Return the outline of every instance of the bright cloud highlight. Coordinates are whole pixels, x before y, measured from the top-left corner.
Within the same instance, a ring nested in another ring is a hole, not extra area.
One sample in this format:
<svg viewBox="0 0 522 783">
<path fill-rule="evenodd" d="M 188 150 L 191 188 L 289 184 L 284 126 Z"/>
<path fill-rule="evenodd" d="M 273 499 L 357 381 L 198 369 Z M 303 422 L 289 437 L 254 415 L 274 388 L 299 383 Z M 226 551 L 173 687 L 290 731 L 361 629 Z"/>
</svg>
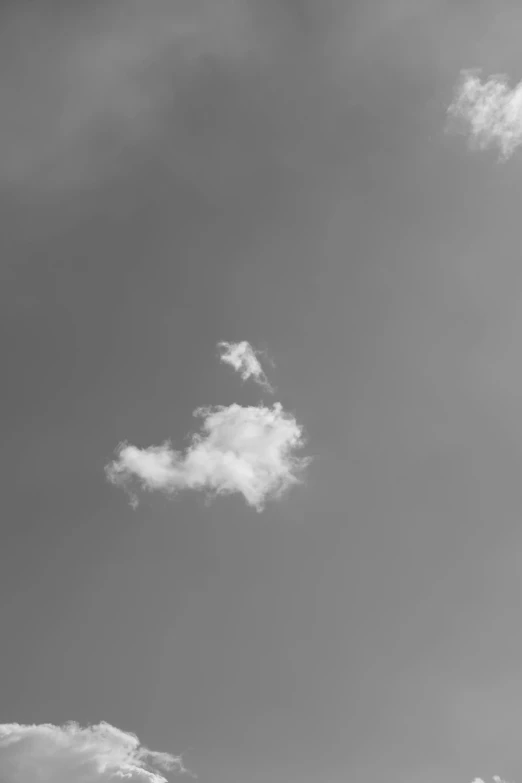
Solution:
<svg viewBox="0 0 522 783">
<path fill-rule="evenodd" d="M 75 723 L 58 726 L 50 724 L 31 725 L 9 724 L 0 724 L 0 780 L 4 783 L 76 783 L 113 783 L 123 779 L 128 783 L 168 783 L 163 771 L 184 771 L 181 759 L 166 753 L 157 753 L 141 747 L 138 738 L 134 735 L 120 730 L 103 722 L 97 725 L 84 728 Z"/>
<path fill-rule="evenodd" d="M 253 348 L 247 341 L 243 341 L 236 343 L 231 343 L 223 341 L 218 344 L 221 354 L 220 358 L 222 362 L 230 365 L 240 374 L 242 379 L 245 381 L 251 378 L 268 391 L 274 392 L 267 378 L 257 357 L 256 352 Z"/>
<path fill-rule="evenodd" d="M 299 482 L 301 472 L 309 462 L 308 458 L 297 457 L 296 452 L 304 445 L 303 430 L 292 415 L 284 411 L 280 403 L 275 403 L 272 408 L 261 406 L 244 407 L 237 404 L 196 409 L 194 415 L 202 419 L 200 431 L 192 436 L 190 445 L 182 452 L 173 449 L 168 441 L 159 446 L 141 448 L 124 443 L 117 449 L 117 459 L 105 467 L 109 482 L 124 488 L 129 494 L 132 506 L 137 504 L 136 486 L 147 491 L 159 490 L 169 494 L 175 494 L 184 489 L 201 490 L 215 495 L 241 493 L 248 504 L 261 512 L 267 500 L 278 498 L 291 486 Z"/>
<path fill-rule="evenodd" d="M 511 90 L 508 85 L 507 77 L 500 75 L 491 76 L 487 81 L 482 81 L 477 70 L 465 70 L 455 92 L 455 97 L 447 112 L 450 117 L 462 124 L 457 130 L 470 136 L 471 142 L 481 149 L 486 149 L 497 146 L 502 160 L 507 160 L 522 142 L 522 80 Z"/>
</svg>

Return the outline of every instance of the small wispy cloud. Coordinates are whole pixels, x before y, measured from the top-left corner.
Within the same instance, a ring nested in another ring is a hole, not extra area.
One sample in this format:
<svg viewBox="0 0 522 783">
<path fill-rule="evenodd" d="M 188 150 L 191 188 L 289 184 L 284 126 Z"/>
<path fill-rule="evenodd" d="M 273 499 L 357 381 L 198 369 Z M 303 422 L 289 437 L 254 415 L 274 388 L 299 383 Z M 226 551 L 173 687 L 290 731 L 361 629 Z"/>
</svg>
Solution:
<svg viewBox="0 0 522 783">
<path fill-rule="evenodd" d="M 497 775 L 494 775 L 492 779 L 493 783 L 508 783 L 504 779 Z M 485 781 L 481 778 L 476 778 L 471 782 L 474 783 L 485 783 Z"/>
<path fill-rule="evenodd" d="M 230 365 L 240 374 L 242 379 L 245 381 L 251 378 L 266 390 L 273 394 L 273 388 L 269 382 L 258 358 L 258 354 L 247 340 L 236 343 L 232 343 L 224 341 L 217 344 L 221 352 L 220 359 L 222 362 Z"/>
<path fill-rule="evenodd" d="M 280 403 L 275 403 L 272 408 L 261 406 L 244 407 L 237 404 L 196 409 L 194 415 L 202 419 L 200 431 L 192 436 L 190 445 L 182 452 L 174 449 L 169 441 L 157 446 L 141 448 L 123 442 L 117 450 L 117 458 L 105 467 L 108 481 L 127 490 L 134 507 L 138 502 L 136 488 L 151 491 L 158 490 L 171 495 L 187 489 L 204 491 L 212 495 L 241 494 L 249 505 L 261 512 L 267 500 L 278 498 L 291 486 L 300 482 L 300 475 L 310 460 L 296 455 L 304 443 L 303 430 L 292 415 L 284 411 Z"/>
<path fill-rule="evenodd" d="M 71 783 L 76 780 L 85 783 L 107 783 L 125 779 L 129 783 L 168 783 L 163 772 L 174 771 L 181 772 L 185 771 L 180 757 L 151 751 L 141 746 L 136 736 L 103 722 L 97 725 L 84 728 L 75 723 L 58 726 L 50 724 L 29 725 L 13 724 L 0 724 L 0 780 L 4 783 Z"/>
<path fill-rule="evenodd" d="M 468 135 L 472 145 L 482 150 L 497 147 L 500 151 L 500 159 L 504 161 L 508 159 L 522 142 L 522 81 L 510 89 L 506 75 L 494 75 L 484 81 L 480 80 L 480 70 L 464 70 L 455 91 L 454 99 L 448 109 L 448 115 L 453 121 L 450 125 L 450 130 Z"/>
</svg>

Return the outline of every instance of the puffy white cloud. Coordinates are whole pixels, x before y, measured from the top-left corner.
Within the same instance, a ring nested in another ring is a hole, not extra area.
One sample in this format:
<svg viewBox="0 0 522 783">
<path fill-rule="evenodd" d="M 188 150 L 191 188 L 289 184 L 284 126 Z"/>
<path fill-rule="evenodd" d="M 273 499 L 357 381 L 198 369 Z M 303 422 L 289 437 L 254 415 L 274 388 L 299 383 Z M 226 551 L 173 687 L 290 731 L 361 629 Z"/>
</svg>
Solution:
<svg viewBox="0 0 522 783">
<path fill-rule="evenodd" d="M 507 160 L 522 142 L 522 81 L 512 89 L 508 86 L 507 77 L 503 75 L 495 75 L 482 82 L 478 70 L 464 70 L 455 92 L 454 100 L 448 110 L 448 115 L 457 123 L 452 129 L 468 134 L 472 143 L 482 149 L 498 146 L 502 160 Z"/>
<path fill-rule="evenodd" d="M 141 448 L 125 443 L 119 446 L 116 459 L 105 468 L 109 481 L 124 488 L 130 495 L 132 506 L 137 504 L 136 486 L 149 491 L 159 490 L 172 495 L 184 489 L 202 490 L 212 494 L 241 493 L 248 504 L 261 511 L 267 500 L 277 498 L 292 485 L 300 482 L 300 474 L 310 460 L 296 456 L 296 451 L 303 446 L 303 430 L 292 415 L 284 411 L 280 403 L 275 403 L 272 408 L 261 406 L 245 407 L 235 404 L 197 409 L 193 414 L 202 419 L 200 432 L 193 435 L 189 446 L 182 452 L 173 449 L 169 441 L 161 445 Z"/>
<path fill-rule="evenodd" d="M 498 775 L 494 775 L 492 779 L 494 783 L 507 783 L 507 781 L 506 781 L 499 776 Z M 479 778 L 475 778 L 472 782 L 473 783 L 485 783 L 484 779 Z"/>
<path fill-rule="evenodd" d="M 266 376 L 258 359 L 255 351 L 248 341 L 243 341 L 236 343 L 231 343 L 223 341 L 217 345 L 221 350 L 221 361 L 230 365 L 238 372 L 243 380 L 253 379 L 268 391 L 274 392 Z"/>
<path fill-rule="evenodd" d="M 5 783 L 80 783 L 114 783 L 118 780 L 124 780 L 128 783 L 168 783 L 163 771 L 184 771 L 181 759 L 166 753 L 157 753 L 141 747 L 138 738 L 134 735 L 120 730 L 103 722 L 97 725 L 84 728 L 75 723 L 58 726 L 50 724 L 31 725 L 9 724 L 0 724 L 0 780 Z"/>
</svg>

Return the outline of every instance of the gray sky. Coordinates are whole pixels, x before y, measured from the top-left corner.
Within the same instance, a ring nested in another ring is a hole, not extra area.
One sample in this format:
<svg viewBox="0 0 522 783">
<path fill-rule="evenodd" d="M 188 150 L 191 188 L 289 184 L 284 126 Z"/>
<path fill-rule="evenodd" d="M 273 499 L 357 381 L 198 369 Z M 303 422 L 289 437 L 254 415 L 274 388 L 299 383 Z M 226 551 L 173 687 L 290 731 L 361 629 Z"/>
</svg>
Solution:
<svg viewBox="0 0 522 783">
<path fill-rule="evenodd" d="M 447 112 L 463 68 L 508 74 L 513 86 L 521 80 L 520 3 L 429 0 L 322 0 L 124 0 L 84 3 L 17 1 L 0 10 L 0 244 L 3 387 L 1 462 L 3 481 L 2 543 L 0 550 L 0 723 L 109 724 L 136 734 L 147 747 L 177 755 L 205 783 L 468 783 L 476 777 L 522 781 L 521 465 L 522 423 L 520 219 L 517 206 L 522 178 L 520 150 L 501 164 L 496 151 L 472 149 L 463 136 L 447 132 Z M 121 440 L 144 447 L 167 440 L 182 450 L 197 426 L 191 412 L 203 405 L 272 405 L 262 389 L 219 363 L 216 344 L 247 340 L 258 349 L 275 397 L 306 431 L 307 480 L 258 513 L 238 494 L 213 499 L 191 491 L 172 498 L 145 492 L 135 512 L 103 472 Z"/>
</svg>

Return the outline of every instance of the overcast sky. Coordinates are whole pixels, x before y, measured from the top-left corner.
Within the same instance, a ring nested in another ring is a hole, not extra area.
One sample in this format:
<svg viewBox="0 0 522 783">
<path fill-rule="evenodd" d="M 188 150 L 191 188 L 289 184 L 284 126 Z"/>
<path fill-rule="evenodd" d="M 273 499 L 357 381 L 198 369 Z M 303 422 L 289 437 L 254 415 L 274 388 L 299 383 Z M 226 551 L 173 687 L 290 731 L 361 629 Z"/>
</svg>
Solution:
<svg viewBox="0 0 522 783">
<path fill-rule="evenodd" d="M 88 783 L 106 781 L 99 770 L 131 770 L 133 781 L 172 780 L 181 760 L 204 783 L 463 783 L 495 776 L 522 783 L 522 404 L 521 125 L 518 118 L 522 9 L 516 0 L 96 0 L 79 2 L 12 0 L 0 9 L 0 339 L 2 343 L 0 609 L 0 761 L 17 774 L 21 760 L 57 742 L 66 783 L 80 752 Z M 145 757 L 129 734 L 162 754 Z M 27 770 L 6 783 L 34 783 Z M 232 443 L 239 461 L 224 467 Z M 162 771 L 144 771 L 147 758 Z"/>
</svg>

